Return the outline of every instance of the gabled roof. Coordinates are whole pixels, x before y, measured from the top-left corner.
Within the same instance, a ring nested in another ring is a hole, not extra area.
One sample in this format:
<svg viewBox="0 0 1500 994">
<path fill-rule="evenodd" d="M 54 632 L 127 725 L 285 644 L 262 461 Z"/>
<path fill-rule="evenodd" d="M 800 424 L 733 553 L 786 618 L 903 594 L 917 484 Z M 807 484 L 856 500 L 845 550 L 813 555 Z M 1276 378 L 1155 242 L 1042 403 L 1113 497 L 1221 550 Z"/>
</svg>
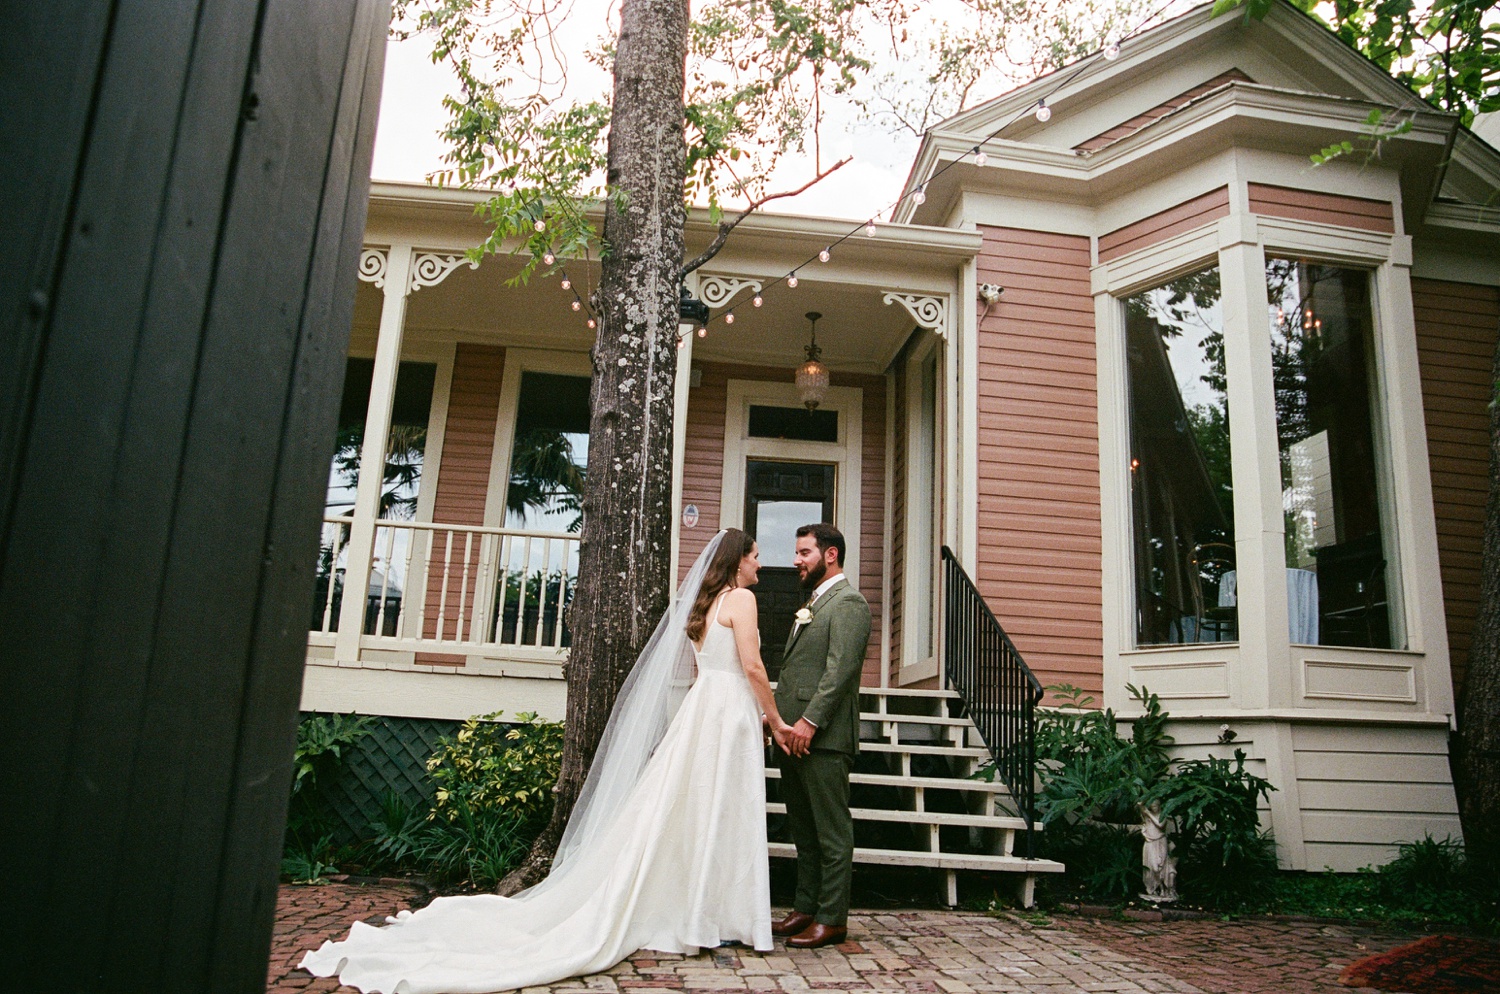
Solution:
<svg viewBox="0 0 1500 994">
<path fill-rule="evenodd" d="M 904 192 L 928 183 L 937 171 L 963 151 L 984 143 L 993 170 L 1000 159 L 1043 160 L 1063 173 L 1088 172 L 1083 163 L 1119 145 L 1139 144 L 1148 134 L 1163 135 L 1198 115 L 1216 100 L 1246 107 L 1267 99 L 1250 95 L 1251 90 L 1283 94 L 1301 118 L 1303 140 L 1313 138 L 1319 119 L 1342 137 L 1357 132 L 1369 109 L 1399 110 L 1419 120 L 1424 145 L 1459 134 L 1454 116 L 1434 109 L 1306 13 L 1281 0 L 1259 22 L 1235 13 L 1214 17 L 1209 3 L 1125 41 L 1113 62 L 1093 54 L 944 121 L 924 136 Z M 1461 155 L 1454 155 L 1452 183 L 1466 200 L 1500 168 L 1500 153 L 1462 131 Z M 925 209 L 905 198 L 894 219 L 941 223 L 943 204 L 930 187 Z M 1430 202 L 1444 166 L 1421 154 L 1430 171 L 1417 200 Z M 1053 113 L 1045 124 L 1031 114 L 1042 98 Z M 1349 121 L 1358 107 L 1361 120 Z"/>
</svg>

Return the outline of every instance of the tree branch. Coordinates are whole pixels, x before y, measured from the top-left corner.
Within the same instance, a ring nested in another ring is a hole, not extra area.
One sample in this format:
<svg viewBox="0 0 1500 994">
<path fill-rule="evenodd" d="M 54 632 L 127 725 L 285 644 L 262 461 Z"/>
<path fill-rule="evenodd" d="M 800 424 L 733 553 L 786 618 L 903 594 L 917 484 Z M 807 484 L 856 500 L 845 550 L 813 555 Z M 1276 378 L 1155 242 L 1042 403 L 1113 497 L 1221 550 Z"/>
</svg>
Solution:
<svg viewBox="0 0 1500 994">
<path fill-rule="evenodd" d="M 719 224 L 719 230 L 714 240 L 703 253 L 687 264 L 679 272 L 679 281 L 708 262 L 722 249 L 732 231 L 753 212 L 772 200 L 795 196 L 804 192 L 851 161 L 852 157 L 846 157 L 818 174 L 802 186 L 794 190 L 768 195 L 754 201 L 741 213 L 731 221 L 724 221 Z"/>
</svg>

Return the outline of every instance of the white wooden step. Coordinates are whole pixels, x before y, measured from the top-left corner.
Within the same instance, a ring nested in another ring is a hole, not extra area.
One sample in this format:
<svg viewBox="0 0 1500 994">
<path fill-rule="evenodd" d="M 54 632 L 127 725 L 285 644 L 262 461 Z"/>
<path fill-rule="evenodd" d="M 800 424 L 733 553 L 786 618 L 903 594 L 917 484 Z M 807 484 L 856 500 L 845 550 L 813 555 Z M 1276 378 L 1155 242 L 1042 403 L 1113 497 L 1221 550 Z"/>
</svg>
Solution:
<svg viewBox="0 0 1500 994">
<path fill-rule="evenodd" d="M 911 699 L 948 700 L 958 700 L 961 696 L 954 690 L 944 690 L 904 688 L 886 688 L 861 686 L 858 691 L 861 696 L 868 696 Z"/>
<path fill-rule="evenodd" d="M 873 821 L 946 826 L 973 827 L 1015 831 L 1025 831 L 1025 820 L 1015 816 L 862 808 L 851 808 L 851 814 L 856 821 Z M 785 814 L 785 803 L 768 802 L 766 807 L 768 814 Z M 1039 824 L 1035 827 L 1040 830 Z"/>
<path fill-rule="evenodd" d="M 1003 782 L 954 778 L 923 777 L 864 773 L 855 772 L 850 774 L 850 783 L 903 788 L 917 788 L 999 794 L 1009 794 L 1009 789 Z M 766 768 L 766 777 L 779 780 L 782 771 L 776 766 Z"/>
<path fill-rule="evenodd" d="M 892 743 L 886 740 L 861 740 L 859 746 L 860 752 L 939 756 L 965 759 L 990 760 L 990 754 L 986 748 L 939 744 Z"/>
<path fill-rule="evenodd" d="M 861 721 L 904 724 L 974 727 L 972 721 L 966 717 L 954 717 L 942 715 L 925 715 L 890 712 L 859 712 Z"/>
<path fill-rule="evenodd" d="M 1058 873 L 1064 870 L 1063 864 L 1051 860 L 1035 859 L 1029 860 L 1022 857 L 976 854 L 957 854 L 911 850 L 892 850 L 856 848 L 854 852 L 854 862 L 867 864 L 930 867 L 948 870 L 979 870 L 1030 874 L 1043 873 Z M 792 843 L 768 843 L 769 855 L 776 858 L 794 858 L 796 854 Z"/>
</svg>

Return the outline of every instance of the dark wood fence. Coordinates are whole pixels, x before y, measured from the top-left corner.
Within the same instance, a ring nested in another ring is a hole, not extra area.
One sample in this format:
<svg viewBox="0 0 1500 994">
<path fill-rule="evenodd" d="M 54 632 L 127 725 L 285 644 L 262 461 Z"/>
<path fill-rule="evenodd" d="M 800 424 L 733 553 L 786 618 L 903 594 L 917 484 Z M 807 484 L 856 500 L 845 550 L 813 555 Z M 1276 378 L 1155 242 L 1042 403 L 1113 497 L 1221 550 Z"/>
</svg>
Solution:
<svg viewBox="0 0 1500 994">
<path fill-rule="evenodd" d="M 8 987 L 29 991 L 249 992 L 264 989 L 320 516 L 339 400 L 365 210 L 388 15 L 386 0 L 4 0 L 0 19 L 0 479 L 0 836 L 7 865 L 0 961 Z"/>
</svg>

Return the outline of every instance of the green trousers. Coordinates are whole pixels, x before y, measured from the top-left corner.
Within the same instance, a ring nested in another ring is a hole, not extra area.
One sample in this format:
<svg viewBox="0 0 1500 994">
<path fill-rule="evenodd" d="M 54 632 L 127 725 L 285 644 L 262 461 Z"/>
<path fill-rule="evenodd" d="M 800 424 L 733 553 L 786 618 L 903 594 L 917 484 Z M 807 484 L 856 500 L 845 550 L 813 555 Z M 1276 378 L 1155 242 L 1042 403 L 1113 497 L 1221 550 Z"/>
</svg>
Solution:
<svg viewBox="0 0 1500 994">
<path fill-rule="evenodd" d="M 842 927 L 847 924 L 852 878 L 853 846 L 853 825 L 849 805 L 849 776 L 852 759 L 847 753 L 815 750 L 800 758 L 778 755 L 789 829 L 797 852 L 797 884 L 794 908 L 825 925 Z"/>
</svg>

